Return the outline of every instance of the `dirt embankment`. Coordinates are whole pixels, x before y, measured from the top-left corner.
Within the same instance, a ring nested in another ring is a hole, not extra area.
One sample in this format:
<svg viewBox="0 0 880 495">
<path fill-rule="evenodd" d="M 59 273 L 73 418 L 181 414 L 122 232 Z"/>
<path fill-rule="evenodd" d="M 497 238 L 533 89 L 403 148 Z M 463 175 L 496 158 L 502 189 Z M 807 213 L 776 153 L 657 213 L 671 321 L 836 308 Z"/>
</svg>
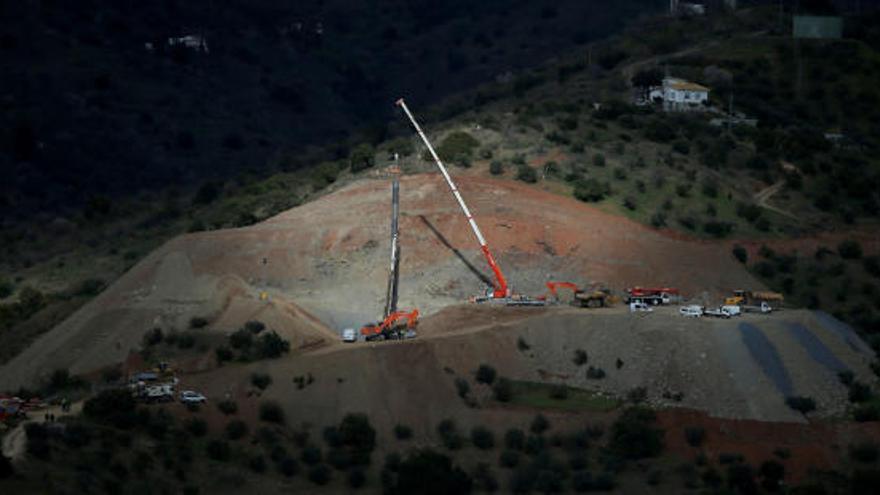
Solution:
<svg viewBox="0 0 880 495">
<path fill-rule="evenodd" d="M 0 390 L 31 384 L 58 367 L 81 373 L 124 360 L 149 328 L 186 329 L 192 316 L 209 318 L 209 331 L 229 333 L 249 319 L 260 319 L 289 339 L 296 351 L 334 344 L 338 330 L 375 320 L 382 310 L 389 259 L 390 186 L 385 180 L 363 180 L 251 227 L 184 235 L 167 243 L 143 260 L 102 294 L 0 369 Z M 569 280 L 583 285 L 594 280 L 617 290 L 634 285 L 678 286 L 687 295 L 710 301 L 734 288 L 761 286 L 731 257 L 729 245 L 674 238 L 634 222 L 602 212 L 586 204 L 511 181 L 469 176 L 460 178 L 460 188 L 515 292 L 531 295 L 543 294 L 547 280 Z M 427 316 L 480 292 L 491 279 L 471 230 L 439 174 L 420 174 L 401 178 L 401 308 L 415 307 Z"/>
</svg>

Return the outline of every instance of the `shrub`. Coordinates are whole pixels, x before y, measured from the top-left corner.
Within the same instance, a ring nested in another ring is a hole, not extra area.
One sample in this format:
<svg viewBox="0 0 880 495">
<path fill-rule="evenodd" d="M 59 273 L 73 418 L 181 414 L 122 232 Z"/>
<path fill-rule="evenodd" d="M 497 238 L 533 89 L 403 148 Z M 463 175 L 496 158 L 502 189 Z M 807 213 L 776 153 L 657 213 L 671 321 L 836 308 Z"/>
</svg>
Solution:
<svg viewBox="0 0 880 495">
<path fill-rule="evenodd" d="M 224 400 L 217 403 L 218 409 L 223 413 L 227 415 L 231 415 L 237 413 L 237 403 L 232 400 Z"/>
<path fill-rule="evenodd" d="M 402 462 L 396 477 L 389 478 L 389 482 L 385 487 L 386 493 L 397 494 L 422 494 L 467 493 L 471 491 L 472 482 L 469 476 L 458 467 L 453 465 L 452 461 L 449 457 L 428 449 L 422 449 L 411 454 Z"/>
<path fill-rule="evenodd" d="M 263 331 L 266 327 L 264 323 L 254 320 L 252 320 L 245 323 L 244 328 L 248 331 L 254 334 L 258 334 Z"/>
<path fill-rule="evenodd" d="M 209 458 L 216 461 L 227 461 L 229 458 L 231 449 L 229 445 L 226 441 L 214 439 L 216 440 L 210 440 L 206 445 L 206 453 Z"/>
<path fill-rule="evenodd" d="M 307 445 L 303 450 L 301 455 L 301 459 L 305 464 L 310 465 L 315 465 L 323 461 L 323 457 L 322 452 L 320 448 L 316 446 L 312 445 Z"/>
<path fill-rule="evenodd" d="M 714 237 L 718 238 L 725 237 L 731 233 L 734 227 L 733 223 L 715 220 L 711 220 L 704 223 L 703 228 L 704 232 Z"/>
<path fill-rule="evenodd" d="M 880 421 L 880 407 L 872 404 L 868 404 L 864 405 L 860 405 L 854 409 L 853 414 L 854 420 L 858 422 L 867 422 Z"/>
<path fill-rule="evenodd" d="M 768 460 L 761 464 L 759 471 L 759 473 L 762 479 L 762 487 L 766 490 L 772 492 L 778 491 L 780 487 L 780 483 L 784 480 L 785 469 L 784 465 L 774 460 Z"/>
<path fill-rule="evenodd" d="M 786 403 L 790 408 L 799 412 L 803 414 L 806 414 L 816 409 L 816 403 L 812 398 L 808 397 L 797 396 L 793 396 L 786 399 Z"/>
<path fill-rule="evenodd" d="M 235 419 L 229 422 L 226 427 L 226 433 L 227 437 L 231 440 L 238 440 L 242 438 L 247 433 L 248 429 L 247 425 L 243 421 Z"/>
<path fill-rule="evenodd" d="M 513 387 L 511 381 L 505 378 L 500 378 L 493 384 L 492 389 L 495 400 L 502 402 L 508 402 L 512 399 L 513 393 Z"/>
<path fill-rule="evenodd" d="M 376 431 L 371 425 L 368 418 L 365 414 L 357 413 L 350 413 L 345 415 L 339 426 L 339 433 L 341 438 L 342 444 L 351 448 L 354 452 L 368 455 L 375 448 L 376 442 Z"/>
<path fill-rule="evenodd" d="M 474 152 L 479 146 L 480 142 L 472 136 L 466 132 L 460 131 L 456 131 L 449 134 L 440 144 L 436 149 L 437 153 L 443 161 L 450 162 L 456 162 L 462 159 L 470 160 Z"/>
<path fill-rule="evenodd" d="M 605 371 L 601 368 L 589 366 L 586 373 L 586 377 L 589 379 L 603 379 L 606 375 Z"/>
<path fill-rule="evenodd" d="M 250 458 L 248 462 L 248 467 L 256 473 L 261 473 L 265 472 L 266 468 L 266 462 L 264 456 L 259 454 Z"/>
<path fill-rule="evenodd" d="M 260 405 L 259 414 L 259 418 L 263 421 L 281 424 L 285 423 L 285 418 L 284 413 L 281 407 L 277 402 L 271 401 L 265 401 Z"/>
<path fill-rule="evenodd" d="M 839 372 L 838 373 L 838 377 L 840 382 L 844 385 L 848 387 L 854 382 L 854 373 L 850 370 L 844 370 Z"/>
<path fill-rule="evenodd" d="M 530 426 L 530 431 L 536 434 L 541 434 L 545 432 L 550 426 L 549 422 L 546 417 L 539 413 L 533 420 Z"/>
<path fill-rule="evenodd" d="M 871 399 L 873 395 L 869 386 L 859 381 L 855 381 L 849 385 L 849 389 L 848 398 L 850 402 L 857 403 L 865 402 Z"/>
<path fill-rule="evenodd" d="M 459 397 L 466 398 L 470 390 L 470 386 L 466 380 L 460 377 L 455 379 L 455 384 Z"/>
<path fill-rule="evenodd" d="M 349 474 L 347 481 L 350 487 L 354 489 L 358 489 L 364 486 L 366 482 L 366 476 L 363 470 L 359 469 L 353 469 Z"/>
<path fill-rule="evenodd" d="M 183 350 L 187 349 L 191 349 L 195 344 L 195 336 L 187 334 L 182 334 L 177 337 L 177 347 Z"/>
<path fill-rule="evenodd" d="M 245 329 L 240 329 L 235 332 L 229 336 L 229 343 L 232 348 L 240 350 L 245 350 L 250 348 L 253 343 L 253 334 Z"/>
<path fill-rule="evenodd" d="M 191 434 L 196 437 L 203 437 L 207 432 L 207 425 L 206 421 L 200 418 L 189 418 L 184 425 L 186 430 Z"/>
<path fill-rule="evenodd" d="M 361 143 L 352 150 L 349 156 L 349 160 L 350 170 L 355 173 L 371 168 L 374 164 L 374 159 L 375 151 L 372 145 L 368 143 Z"/>
<path fill-rule="evenodd" d="M 847 240 L 842 242 L 838 246 L 838 252 L 841 257 L 845 259 L 857 259 L 862 257 L 862 250 L 861 246 L 857 241 L 851 240 Z"/>
<path fill-rule="evenodd" d="M 522 165 L 518 167 L 516 177 L 517 179 L 527 183 L 536 183 L 538 178 L 537 173 L 535 169 L 527 165 Z"/>
<path fill-rule="evenodd" d="M 701 446 L 705 438 L 705 429 L 701 427 L 686 427 L 684 431 L 685 438 L 688 444 L 693 447 L 697 447 Z"/>
<path fill-rule="evenodd" d="M 490 163 L 489 170 L 492 175 L 500 175 L 504 173 L 504 167 L 501 161 L 495 160 Z"/>
<path fill-rule="evenodd" d="M 491 385 L 495 381 L 496 375 L 496 370 L 492 367 L 486 364 L 481 364 L 478 368 L 475 374 L 476 382 Z"/>
<path fill-rule="evenodd" d="M 216 357 L 219 365 L 224 362 L 229 361 L 233 358 L 233 354 L 232 350 L 225 346 L 219 346 L 215 351 Z"/>
<path fill-rule="evenodd" d="M 864 268 L 866 272 L 874 277 L 880 278 L 880 257 L 876 256 L 870 256 L 864 258 L 863 262 Z"/>
<path fill-rule="evenodd" d="M 385 463 L 384 468 L 392 472 L 398 472 L 400 468 L 402 461 L 401 455 L 397 452 L 392 452 L 387 454 L 385 458 Z"/>
<path fill-rule="evenodd" d="M 750 465 L 739 463 L 729 464 L 727 471 L 727 483 L 729 487 L 734 489 L 740 493 L 757 493 L 758 491 L 754 478 L 753 470 Z"/>
<path fill-rule="evenodd" d="M 253 373 L 251 376 L 251 381 L 252 385 L 253 385 L 261 390 L 265 390 L 272 382 L 272 379 L 270 375 L 265 373 Z"/>
<path fill-rule="evenodd" d="M 606 160 L 604 155 L 600 153 L 596 153 L 593 157 L 592 161 L 594 166 L 599 167 L 604 167 L 606 164 Z"/>
<path fill-rule="evenodd" d="M 595 202 L 600 201 L 606 197 L 610 192 L 610 186 L 606 183 L 601 182 L 593 178 L 576 181 L 573 193 L 576 199 L 586 202 Z"/>
<path fill-rule="evenodd" d="M 153 328 L 145 333 L 142 339 L 143 344 L 145 347 L 149 347 L 157 345 L 161 343 L 163 339 L 164 335 L 160 328 Z"/>
<path fill-rule="evenodd" d="M 552 387 L 548 394 L 551 399 L 559 400 L 563 400 L 567 399 L 569 394 L 569 390 L 567 386 L 563 384 L 559 384 Z"/>
<path fill-rule="evenodd" d="M 588 359 L 587 352 L 581 349 L 576 349 L 574 353 L 573 363 L 578 366 L 581 366 L 587 363 Z"/>
<path fill-rule="evenodd" d="M 666 219 L 666 215 L 661 211 L 656 211 L 652 216 L 650 220 L 652 226 L 656 228 L 660 228 L 667 225 Z"/>
<path fill-rule="evenodd" d="M 880 449 L 876 443 L 869 441 L 865 441 L 860 443 L 850 446 L 849 450 L 849 454 L 852 459 L 859 462 L 870 463 L 876 462 L 879 456 L 880 458 Z"/>
<path fill-rule="evenodd" d="M 275 332 L 271 331 L 260 336 L 256 343 L 256 349 L 257 357 L 263 359 L 271 359 L 280 357 L 283 354 L 289 352 L 290 345 L 289 342 L 283 339 Z"/>
<path fill-rule="evenodd" d="M 511 450 L 503 450 L 499 457 L 499 462 L 501 466 L 509 468 L 513 468 L 519 464 L 519 453 L 515 451 Z"/>
<path fill-rule="evenodd" d="M 280 457 L 280 459 L 278 462 L 278 469 L 280 473 L 287 477 L 291 477 L 297 474 L 299 470 L 299 463 L 294 459 L 285 454 Z"/>
<path fill-rule="evenodd" d="M 317 485 L 322 486 L 327 484 L 331 479 L 331 470 L 325 465 L 321 464 L 313 467 L 309 470 L 308 477 L 309 480 Z"/>
<path fill-rule="evenodd" d="M 482 450 L 487 450 L 494 447 L 494 435 L 492 431 L 479 425 L 471 430 L 471 441 L 476 447 Z"/>
<path fill-rule="evenodd" d="M 191 329 L 196 329 L 203 328 L 208 325 L 208 320 L 203 317 L 194 317 L 190 319 L 189 325 Z"/>
<path fill-rule="evenodd" d="M 612 437 L 609 443 L 610 450 L 626 459 L 639 459 L 657 456 L 663 449 L 663 431 L 654 427 L 656 416 L 652 410 L 639 407 L 633 407 L 624 411 L 612 426 Z"/>
<path fill-rule="evenodd" d="M 517 347 L 520 352 L 522 352 L 526 351 L 530 349 L 530 345 L 522 338 L 524 337 L 518 337 L 517 343 Z"/>
<path fill-rule="evenodd" d="M 400 440 L 407 440 L 412 438 L 413 433 L 412 429 L 408 426 L 401 424 L 397 424 L 394 429 L 394 433 L 396 438 Z"/>
<path fill-rule="evenodd" d="M 12 295 L 14 291 L 14 287 L 13 283 L 8 280 L 2 279 L 0 282 L 0 300 L 5 299 Z M 2 459 L 0 459 L 0 462 L 2 462 Z"/>
<path fill-rule="evenodd" d="M 438 424 L 437 431 L 441 438 L 443 445 L 450 450 L 458 450 L 463 446 L 464 442 L 458 432 L 456 425 L 452 419 L 445 419 Z"/>
<path fill-rule="evenodd" d="M 741 263 L 745 264 L 748 259 L 748 253 L 746 249 L 742 246 L 737 244 L 734 247 L 732 252 L 735 258 Z"/>
<path fill-rule="evenodd" d="M 757 263 L 753 267 L 754 271 L 760 276 L 764 278 L 772 278 L 776 274 L 776 270 L 775 266 L 771 263 L 766 261 L 762 261 Z"/>
<path fill-rule="evenodd" d="M 135 424 L 137 420 L 135 413 L 136 403 L 130 392 L 126 389 L 109 389 L 101 392 L 96 396 L 86 400 L 83 406 L 83 415 L 97 422 L 109 424 L 119 428 L 129 428 Z"/>
</svg>

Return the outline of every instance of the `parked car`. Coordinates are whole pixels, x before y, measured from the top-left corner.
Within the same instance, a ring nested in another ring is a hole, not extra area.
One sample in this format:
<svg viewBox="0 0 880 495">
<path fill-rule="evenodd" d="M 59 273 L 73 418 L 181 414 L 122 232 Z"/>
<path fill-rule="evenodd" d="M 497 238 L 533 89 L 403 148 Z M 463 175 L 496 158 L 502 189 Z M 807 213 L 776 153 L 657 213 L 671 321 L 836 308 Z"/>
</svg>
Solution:
<svg viewBox="0 0 880 495">
<path fill-rule="evenodd" d="M 199 393 L 194 391 L 184 391 L 180 393 L 180 401 L 183 403 L 206 403 L 206 397 Z"/>
<path fill-rule="evenodd" d="M 740 306 L 736 305 L 725 305 L 720 308 L 724 311 L 731 317 L 736 316 L 740 316 L 742 313 Z"/>
<path fill-rule="evenodd" d="M 352 343 L 357 341 L 357 335 L 355 329 L 351 328 L 345 328 L 342 333 L 342 342 Z"/>
<path fill-rule="evenodd" d="M 703 307 L 696 305 L 690 305 L 688 306 L 682 306 L 679 311 L 682 316 L 691 317 L 699 317 L 703 315 Z"/>
<path fill-rule="evenodd" d="M 631 312 L 651 312 L 654 310 L 649 305 L 644 302 L 630 302 L 629 307 Z"/>
</svg>

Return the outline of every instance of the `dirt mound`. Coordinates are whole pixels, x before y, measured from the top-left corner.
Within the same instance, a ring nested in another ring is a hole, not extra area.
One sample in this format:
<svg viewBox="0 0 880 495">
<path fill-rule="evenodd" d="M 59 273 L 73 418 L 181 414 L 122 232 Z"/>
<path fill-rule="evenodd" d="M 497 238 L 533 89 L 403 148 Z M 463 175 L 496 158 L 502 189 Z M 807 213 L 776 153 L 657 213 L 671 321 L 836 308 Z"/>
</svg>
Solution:
<svg viewBox="0 0 880 495">
<path fill-rule="evenodd" d="M 62 366 L 78 373 L 123 360 L 150 327 L 186 328 L 192 316 L 208 317 L 214 330 L 230 332 L 247 319 L 262 319 L 301 347 L 332 340 L 341 328 L 360 325 L 379 316 L 383 303 L 388 265 L 390 184 L 383 180 L 364 180 L 251 227 L 186 235 L 170 241 L 134 267 L 98 297 L 1 369 L 0 389 L 13 388 Z M 676 285 L 689 295 L 716 294 L 738 287 L 760 286 L 730 255 L 726 245 L 671 238 L 641 225 L 600 211 L 578 201 L 509 181 L 469 176 L 459 185 L 515 292 L 540 295 L 547 280 L 600 281 L 617 290 L 634 285 Z M 414 307 L 428 315 L 482 291 L 490 276 L 470 230 L 440 175 L 424 174 L 401 178 L 401 308 Z M 258 297 L 265 290 L 269 300 Z"/>
</svg>

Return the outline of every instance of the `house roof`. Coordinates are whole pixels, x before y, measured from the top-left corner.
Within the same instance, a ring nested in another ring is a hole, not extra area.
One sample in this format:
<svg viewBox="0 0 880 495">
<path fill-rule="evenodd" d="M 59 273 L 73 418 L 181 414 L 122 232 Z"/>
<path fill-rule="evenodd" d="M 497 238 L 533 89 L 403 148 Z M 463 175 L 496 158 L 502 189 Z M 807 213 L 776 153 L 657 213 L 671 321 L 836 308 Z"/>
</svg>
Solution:
<svg viewBox="0 0 880 495">
<path fill-rule="evenodd" d="M 668 85 L 672 89 L 686 91 L 709 92 L 709 88 L 698 84 L 687 81 L 680 80 L 670 81 Z"/>
</svg>

